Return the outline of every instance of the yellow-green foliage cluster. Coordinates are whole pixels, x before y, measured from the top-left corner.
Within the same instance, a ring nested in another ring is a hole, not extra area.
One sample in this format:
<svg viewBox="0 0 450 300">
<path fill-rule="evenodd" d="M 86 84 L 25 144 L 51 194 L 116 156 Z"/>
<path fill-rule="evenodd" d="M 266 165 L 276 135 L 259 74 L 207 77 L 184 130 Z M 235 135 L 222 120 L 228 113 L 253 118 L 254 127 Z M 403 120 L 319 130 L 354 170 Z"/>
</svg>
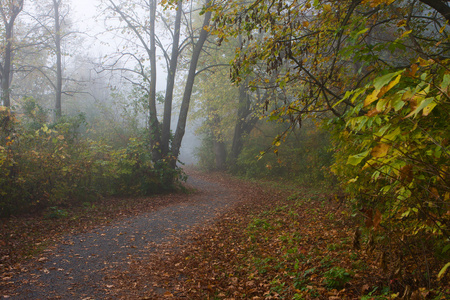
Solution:
<svg viewBox="0 0 450 300">
<path fill-rule="evenodd" d="M 389 232 L 399 233 L 402 238 L 434 235 L 444 241 L 449 238 L 450 214 L 450 176 L 449 172 L 450 158 L 450 125 L 448 121 L 450 116 L 450 74 L 445 66 L 447 61 L 440 62 L 421 60 L 410 68 L 380 76 L 363 88 L 347 93 L 345 98 L 356 105 L 341 118 L 332 121 L 336 147 L 339 151 L 335 155 L 336 161 L 333 168 L 358 206 L 380 211 L 382 215 L 381 225 Z"/>
<path fill-rule="evenodd" d="M 113 147 L 101 141 L 92 141 L 83 134 L 83 129 L 86 125 L 82 117 L 67 118 L 63 117 L 55 124 L 51 125 L 28 122 L 19 122 L 14 114 L 2 107 L 0 118 L 1 125 L 0 142 L 0 216 L 5 216 L 16 213 L 53 206 L 68 206 L 94 200 L 100 195 L 124 195 L 151 194 L 162 188 L 161 168 L 157 171 L 154 167 L 146 143 L 138 137 L 131 138 L 125 147 Z"/>
<path fill-rule="evenodd" d="M 242 175 L 259 178 L 266 177 L 281 177 L 308 185 L 320 183 L 326 180 L 327 171 L 332 162 L 332 154 L 330 150 L 331 145 L 329 139 L 329 134 L 308 120 L 300 130 L 296 130 L 285 132 L 286 135 L 280 134 L 278 139 L 272 139 L 279 132 L 283 132 L 287 129 L 287 124 L 279 124 L 269 123 L 258 125 L 259 130 L 255 130 L 246 138 L 246 142 L 243 150 L 239 157 L 237 164 L 237 168 Z M 271 143 L 272 147 L 268 147 Z"/>
</svg>

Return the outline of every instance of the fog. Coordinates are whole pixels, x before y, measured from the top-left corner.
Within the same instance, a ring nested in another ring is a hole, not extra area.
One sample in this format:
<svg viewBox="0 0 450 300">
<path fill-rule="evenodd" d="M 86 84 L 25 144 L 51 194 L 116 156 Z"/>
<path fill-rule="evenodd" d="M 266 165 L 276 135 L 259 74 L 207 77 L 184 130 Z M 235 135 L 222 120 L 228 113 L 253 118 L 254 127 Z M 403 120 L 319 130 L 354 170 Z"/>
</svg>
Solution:
<svg viewBox="0 0 450 300">
<path fill-rule="evenodd" d="M 70 0 L 68 4 L 70 5 L 69 17 L 73 20 L 74 27 L 79 31 L 82 39 L 82 44 L 77 45 L 77 50 L 82 50 L 85 54 L 88 57 L 105 61 L 105 57 L 113 56 L 119 49 L 123 49 L 128 45 L 124 42 L 124 38 L 107 27 L 111 25 L 111 19 L 107 22 L 104 17 L 105 7 L 101 0 Z M 194 133 L 200 121 L 188 117 L 185 134 L 183 138 L 179 159 L 183 163 L 189 165 L 198 163 L 195 155 L 195 148 L 199 146 L 199 137 Z M 92 79 L 90 93 L 96 101 L 102 101 L 105 97 L 105 92 L 101 93 L 98 89 L 110 87 L 112 81 L 117 83 L 118 78 L 117 74 L 108 74 L 104 73 L 100 75 L 103 78 L 104 84 L 99 84 L 97 78 L 96 83 Z M 166 84 L 167 70 L 164 64 L 163 55 L 160 50 L 158 53 L 157 84 L 157 92 L 165 93 Z M 175 131 L 178 118 L 179 101 L 182 94 L 178 93 L 172 112 L 171 131 Z M 130 89 L 129 83 L 119 80 L 122 85 L 119 89 L 126 91 Z M 167 44 L 170 44 L 170 40 L 166 39 L 163 33 L 158 38 Z M 161 103 L 157 110 L 162 112 L 163 108 Z M 132 62 L 125 62 L 125 65 L 134 63 Z M 100 66 L 96 66 L 96 73 Z M 159 114 L 161 121 L 163 117 Z M 128 65 L 131 69 L 134 66 Z M 143 119 L 142 123 L 147 123 Z M 180 76 L 184 76 L 181 72 Z"/>
</svg>

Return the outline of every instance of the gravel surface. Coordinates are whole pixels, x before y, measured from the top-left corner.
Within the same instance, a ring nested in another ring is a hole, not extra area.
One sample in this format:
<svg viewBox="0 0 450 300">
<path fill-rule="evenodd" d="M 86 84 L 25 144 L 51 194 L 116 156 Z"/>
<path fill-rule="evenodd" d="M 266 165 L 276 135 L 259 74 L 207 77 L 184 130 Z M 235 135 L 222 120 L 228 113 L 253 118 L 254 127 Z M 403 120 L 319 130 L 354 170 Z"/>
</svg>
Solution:
<svg viewBox="0 0 450 300">
<path fill-rule="evenodd" d="M 107 226 L 101 227 L 87 233 L 65 237 L 62 243 L 53 249 L 47 249 L 44 256 L 39 259 L 37 268 L 27 271 L 13 279 L 17 288 L 14 294 L 9 294 L 9 299 L 114 299 L 108 293 L 113 285 L 110 276 L 114 271 L 126 270 L 131 260 L 139 260 L 147 253 L 153 250 L 155 246 L 168 240 L 175 235 L 183 238 L 183 231 L 197 225 L 204 224 L 211 220 L 219 213 L 225 211 L 226 207 L 237 202 L 240 196 L 220 181 L 199 177 L 195 175 L 189 177 L 188 184 L 198 191 L 185 196 L 186 200 L 181 203 L 160 208 L 156 210 L 122 220 Z"/>
</svg>

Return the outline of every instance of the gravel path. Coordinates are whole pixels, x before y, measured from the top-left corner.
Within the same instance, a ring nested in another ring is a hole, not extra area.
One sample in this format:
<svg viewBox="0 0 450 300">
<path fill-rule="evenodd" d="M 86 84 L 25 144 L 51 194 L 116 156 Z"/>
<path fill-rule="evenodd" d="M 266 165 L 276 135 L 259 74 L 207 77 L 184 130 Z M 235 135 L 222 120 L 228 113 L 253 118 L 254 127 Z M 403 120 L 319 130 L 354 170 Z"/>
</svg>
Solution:
<svg viewBox="0 0 450 300">
<path fill-rule="evenodd" d="M 167 241 L 173 235 L 183 236 L 183 231 L 193 226 L 203 224 L 214 217 L 228 206 L 237 202 L 239 198 L 233 190 L 218 182 L 191 176 L 188 181 L 189 185 L 196 188 L 198 192 L 186 196 L 186 202 L 168 206 L 114 223 L 110 225 L 96 229 L 88 233 L 65 237 L 63 242 L 54 249 L 47 250 L 45 257 L 41 257 L 38 268 L 24 273 L 13 279 L 17 288 L 15 295 L 10 295 L 10 299 L 114 299 L 108 293 L 112 285 L 112 279 L 108 277 L 113 271 L 125 270 L 131 260 L 138 260 L 160 243 Z"/>
</svg>

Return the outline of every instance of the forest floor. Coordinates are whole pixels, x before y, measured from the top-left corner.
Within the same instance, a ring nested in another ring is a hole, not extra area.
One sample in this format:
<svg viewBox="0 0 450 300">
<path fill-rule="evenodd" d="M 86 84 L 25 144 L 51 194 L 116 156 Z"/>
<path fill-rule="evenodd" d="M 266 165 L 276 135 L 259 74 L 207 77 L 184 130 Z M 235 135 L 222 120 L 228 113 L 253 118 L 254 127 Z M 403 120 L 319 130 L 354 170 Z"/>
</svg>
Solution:
<svg viewBox="0 0 450 300">
<path fill-rule="evenodd" d="M 0 221 L 0 296 L 5 299 L 274 299 L 449 299 L 448 276 L 439 282 L 435 280 L 440 262 L 426 261 L 433 277 L 432 285 L 415 281 L 411 270 L 401 270 L 401 274 L 389 272 L 395 265 L 394 261 L 386 261 L 379 249 L 370 247 L 355 248 L 355 222 L 347 208 L 335 200 L 327 188 L 296 188 L 272 183 L 248 182 L 217 173 L 204 174 L 190 169 L 186 193 L 177 193 L 137 199 L 106 199 L 94 205 L 88 203 L 79 209 L 51 210 L 41 216 L 29 216 Z"/>
</svg>

